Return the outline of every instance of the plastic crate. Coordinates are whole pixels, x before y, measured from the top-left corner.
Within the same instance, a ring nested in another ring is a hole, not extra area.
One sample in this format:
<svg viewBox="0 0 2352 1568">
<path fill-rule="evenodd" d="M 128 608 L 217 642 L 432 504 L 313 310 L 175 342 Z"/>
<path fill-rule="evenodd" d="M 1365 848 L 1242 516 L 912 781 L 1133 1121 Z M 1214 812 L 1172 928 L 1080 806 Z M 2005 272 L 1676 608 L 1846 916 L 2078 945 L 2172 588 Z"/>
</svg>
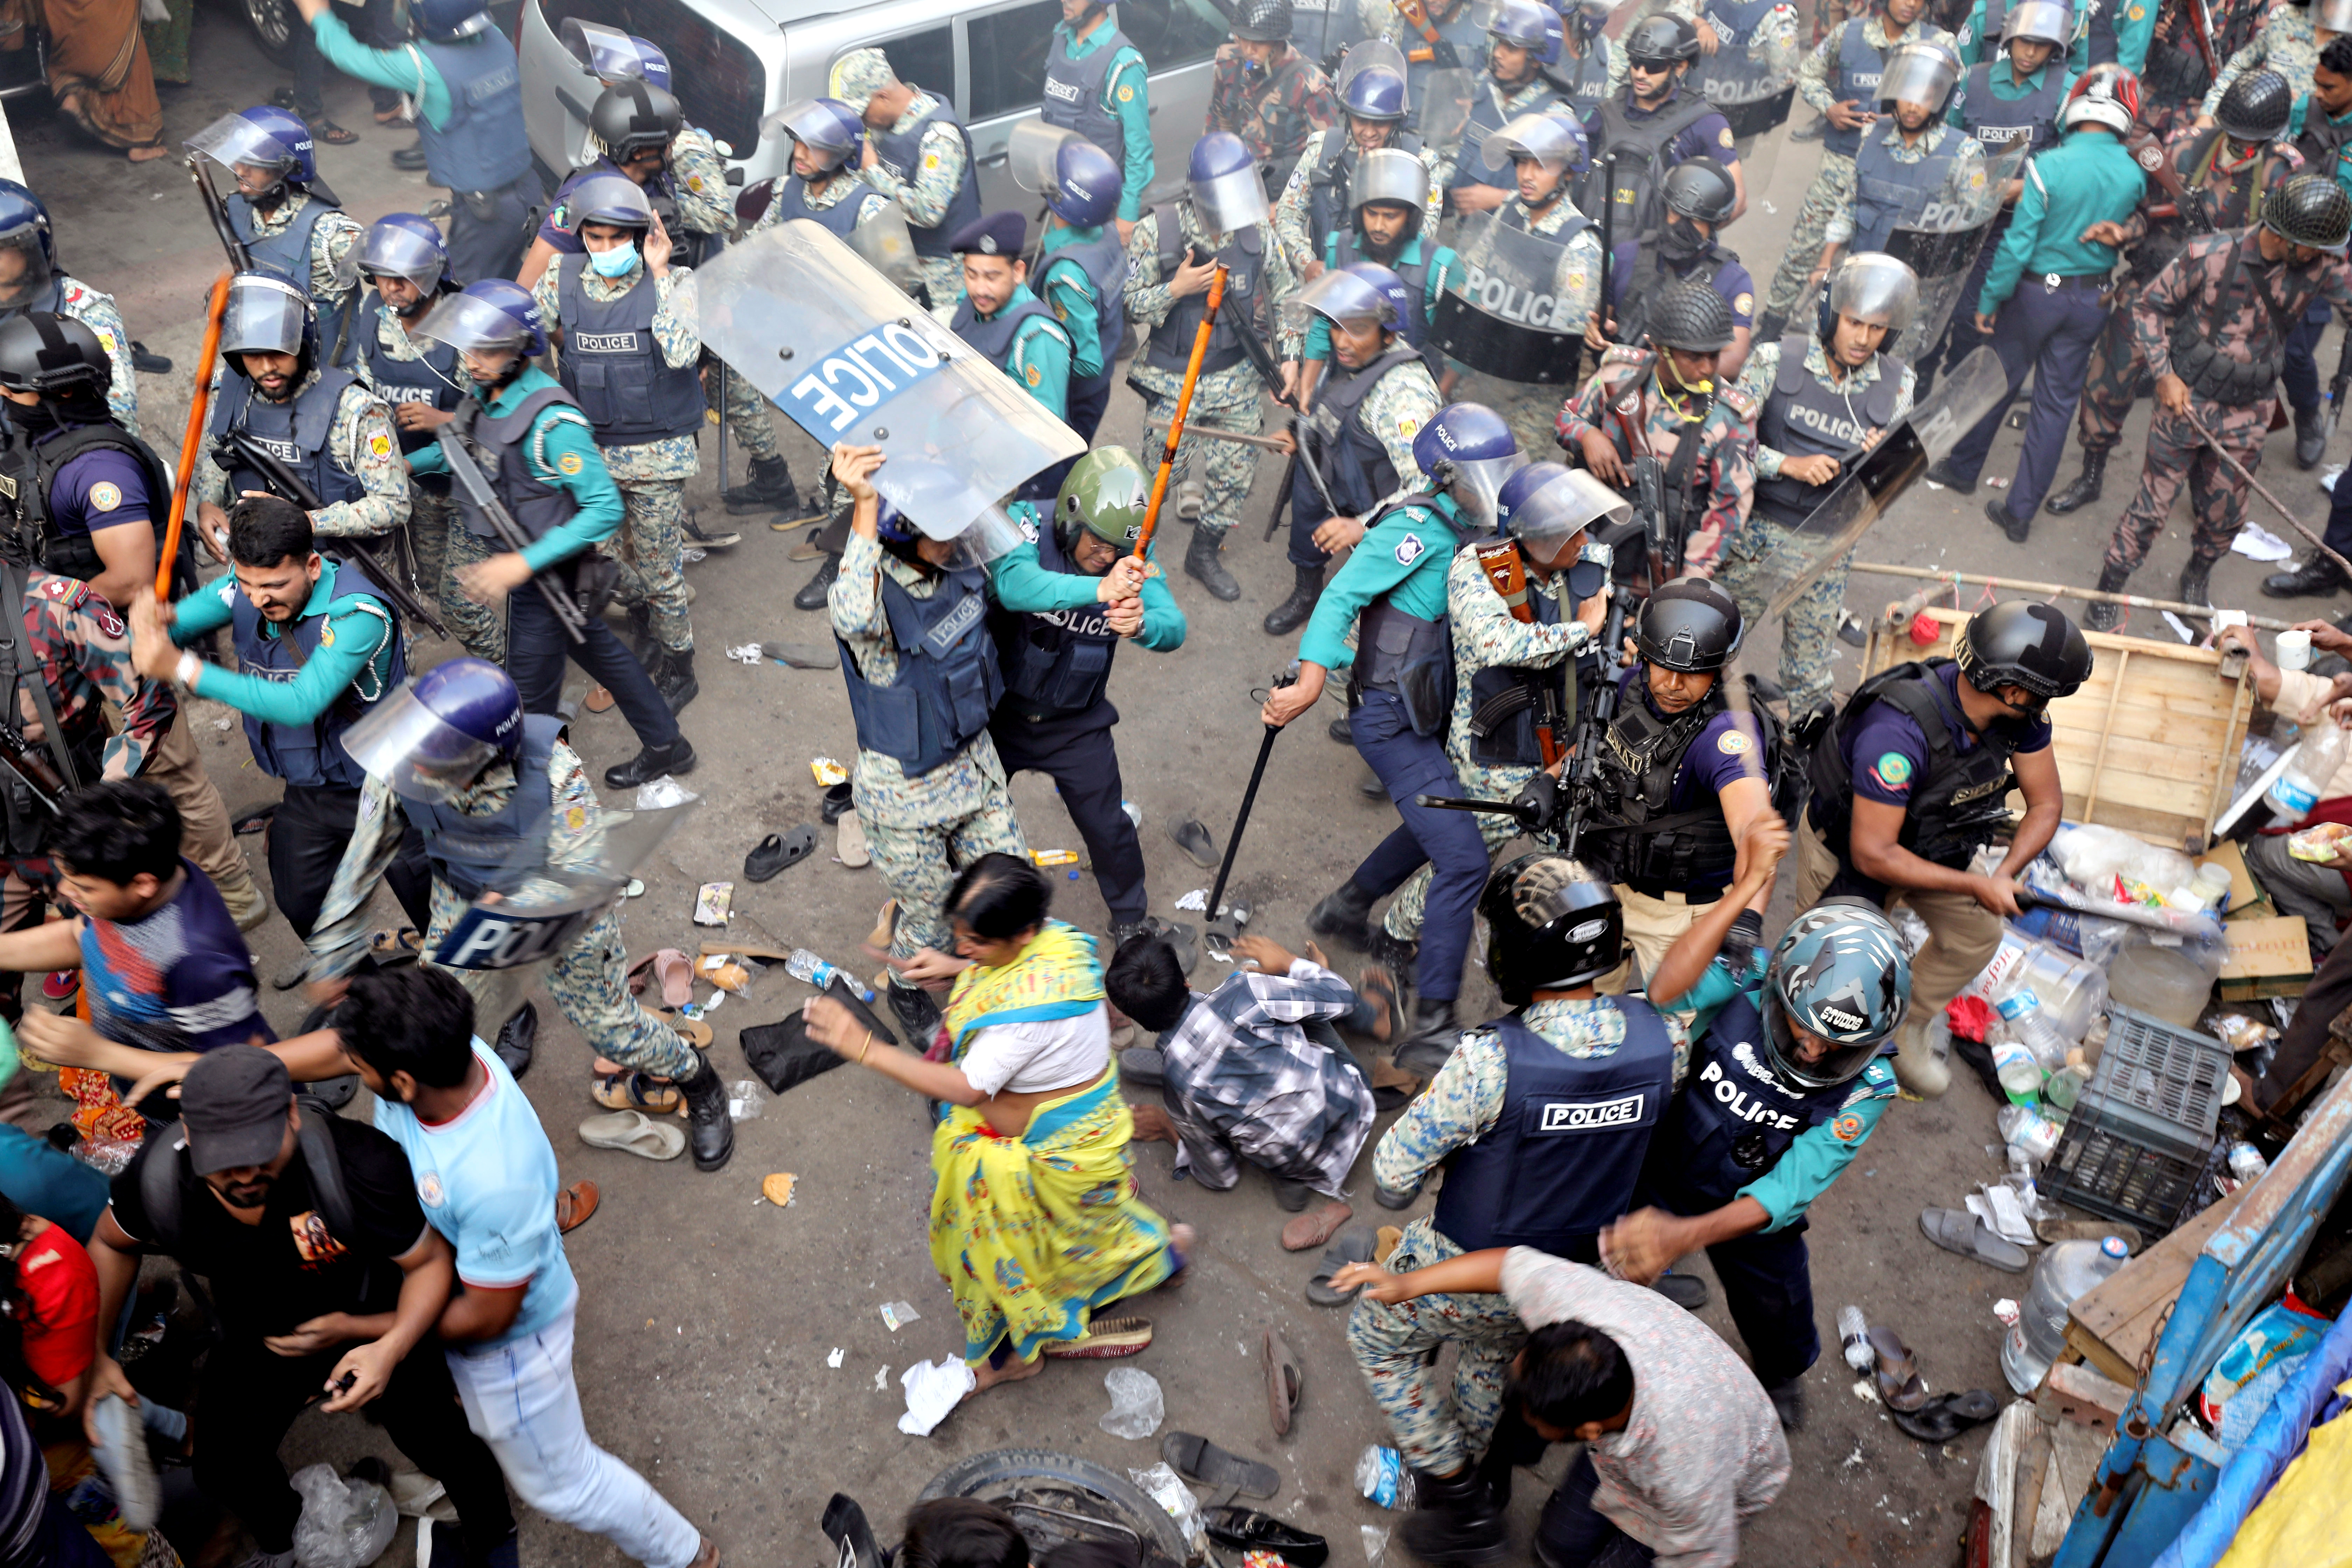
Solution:
<svg viewBox="0 0 2352 1568">
<path fill-rule="evenodd" d="M 2094 1076 L 2081 1093 L 2069 1122 L 2087 1119 L 2093 1127 L 2119 1133 L 2143 1148 L 2200 1165 L 2213 1143 L 2231 1054 L 2221 1042 L 2126 1006 L 2110 1005 L 2108 1036 Z"/>
<path fill-rule="evenodd" d="M 2210 1179 L 2219 1172 L 2221 1150 L 2211 1145 L 2192 1160 L 2141 1146 L 2127 1131 L 2095 1123 L 2078 1106 L 2053 1155 L 2038 1177 L 2042 1194 L 2103 1218 L 2136 1224 L 2151 1241 L 2204 1208 L 2215 1196 Z"/>
</svg>

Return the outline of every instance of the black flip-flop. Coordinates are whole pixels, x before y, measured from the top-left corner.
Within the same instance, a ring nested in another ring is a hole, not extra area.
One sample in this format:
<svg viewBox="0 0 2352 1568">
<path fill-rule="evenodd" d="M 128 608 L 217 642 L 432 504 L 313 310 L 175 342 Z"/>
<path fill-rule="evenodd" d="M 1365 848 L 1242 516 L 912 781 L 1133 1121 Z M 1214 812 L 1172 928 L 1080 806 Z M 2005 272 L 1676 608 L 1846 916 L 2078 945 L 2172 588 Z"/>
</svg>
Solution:
<svg viewBox="0 0 2352 1568">
<path fill-rule="evenodd" d="M 748 854 L 744 865 L 744 873 L 748 879 L 756 882 L 768 880 L 811 855 L 815 847 L 816 833 L 813 826 L 804 824 L 797 826 L 782 834 L 770 834 Z"/>
<path fill-rule="evenodd" d="M 1169 837 L 1202 869 L 1216 869 L 1220 862 L 1213 837 L 1209 829 L 1197 819 L 1188 817 L 1173 821 L 1168 826 Z"/>
<path fill-rule="evenodd" d="M 778 642 L 762 645 L 762 651 L 792 668 L 809 669 L 833 669 L 838 668 L 840 660 L 837 645 L 797 642 Z"/>
<path fill-rule="evenodd" d="M 1260 1498 L 1275 1497 L 1280 1486 L 1280 1475 L 1273 1467 L 1231 1454 L 1199 1435 L 1172 1430 L 1164 1436 L 1160 1449 L 1165 1459 L 1184 1478 L 1217 1489 L 1208 1506 L 1218 1507 L 1230 1503 L 1236 1494 Z"/>
<path fill-rule="evenodd" d="M 138 372 L 154 374 L 168 374 L 173 369 L 173 362 L 171 358 L 154 353 L 142 342 L 135 340 L 131 344 L 133 369 Z"/>
<path fill-rule="evenodd" d="M 1342 1231 L 1322 1255 L 1318 1268 L 1306 1286 L 1305 1294 L 1309 1303 L 1320 1307 L 1348 1306 L 1362 1289 L 1362 1284 L 1345 1289 L 1333 1289 L 1333 1276 L 1349 1263 L 1371 1261 L 1378 1243 L 1374 1227 L 1360 1225 Z"/>
<path fill-rule="evenodd" d="M 1276 1552 L 1290 1568 L 1319 1568 L 1329 1557 L 1327 1539 L 1256 1510 L 1229 1505 L 1204 1510 L 1205 1529 L 1212 1541 L 1234 1552 L 1266 1551 Z"/>
<path fill-rule="evenodd" d="M 232 833 L 236 836 L 247 836 L 263 832 L 268 828 L 274 816 L 275 805 L 247 813 L 232 823 Z"/>
<path fill-rule="evenodd" d="M 1936 1444 L 1948 1443 L 1967 1428 L 1996 1418 L 2001 1410 L 2000 1400 L 1986 1390 L 1975 1389 L 1935 1395 L 1916 1411 L 1890 1410 L 1891 1420 L 1906 1434 L 1921 1441 Z"/>
</svg>

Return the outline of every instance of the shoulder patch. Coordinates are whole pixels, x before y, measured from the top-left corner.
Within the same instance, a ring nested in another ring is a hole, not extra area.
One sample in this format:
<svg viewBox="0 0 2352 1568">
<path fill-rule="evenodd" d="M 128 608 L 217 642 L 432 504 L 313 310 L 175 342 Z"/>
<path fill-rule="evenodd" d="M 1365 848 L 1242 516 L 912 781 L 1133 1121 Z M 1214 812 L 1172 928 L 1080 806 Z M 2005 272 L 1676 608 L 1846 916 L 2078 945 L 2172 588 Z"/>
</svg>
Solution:
<svg viewBox="0 0 2352 1568">
<path fill-rule="evenodd" d="M 370 438 L 369 449 L 372 456 L 380 459 L 389 458 L 393 449 L 392 437 L 382 432 L 378 432 Z"/>
<path fill-rule="evenodd" d="M 1856 1113 L 1848 1111 L 1838 1114 L 1830 1124 L 1832 1136 L 1841 1142 L 1851 1143 L 1856 1142 L 1864 1135 L 1864 1120 Z"/>
<path fill-rule="evenodd" d="M 568 476 L 575 476 L 582 472 L 584 467 L 584 461 L 581 455 L 575 452 L 566 452 L 559 455 L 556 465 L 560 471 Z"/>
<path fill-rule="evenodd" d="M 59 575 L 49 575 L 42 585 L 42 593 L 50 599 L 61 602 L 68 601 L 88 585 L 78 580 Z"/>
<path fill-rule="evenodd" d="M 97 329 L 94 333 L 103 351 L 111 357 L 117 351 L 117 339 L 111 329 Z"/>
<path fill-rule="evenodd" d="M 1718 142 L 1721 146 L 1727 149 L 1735 147 L 1736 139 L 1729 127 L 1727 125 L 1718 132 Z"/>
<path fill-rule="evenodd" d="M 1395 421 L 1396 432 L 1399 439 L 1409 439 L 1416 436 L 1424 422 L 1420 416 L 1412 414 L 1401 414 Z"/>
<path fill-rule="evenodd" d="M 1117 92 L 1117 98 L 1119 102 L 1124 103 L 1131 102 L 1135 95 L 1135 89 L 1130 85 L 1120 86 Z"/>
<path fill-rule="evenodd" d="M 1914 765 L 1911 758 L 1899 752 L 1890 751 L 1882 754 L 1872 768 L 1873 775 L 1885 786 L 1892 788 L 1905 786 L 1912 775 Z"/>
<path fill-rule="evenodd" d="M 1748 421 L 1757 417 L 1759 407 L 1758 399 L 1745 388 L 1735 384 L 1721 391 L 1718 400 Z"/>
<path fill-rule="evenodd" d="M 1727 729 L 1720 735 L 1717 744 L 1719 752 L 1727 755 L 1739 755 L 1750 751 L 1752 744 L 1751 740 L 1745 732 L 1736 729 Z"/>
<path fill-rule="evenodd" d="M 1397 544 L 1394 551 L 1394 558 L 1400 564 L 1410 565 L 1424 552 L 1425 546 L 1418 534 L 1408 532 Z"/>
<path fill-rule="evenodd" d="M 320 634 L 320 647 L 332 647 L 334 640 L 334 631 L 331 620 L 328 620 L 321 626 Z"/>
<path fill-rule="evenodd" d="M 121 505 L 122 498 L 120 487 L 110 481 L 100 481 L 89 488 L 87 498 L 89 507 L 100 511 L 111 511 Z"/>
<path fill-rule="evenodd" d="M 1732 302 L 1734 312 L 1741 314 L 1753 314 L 1754 297 L 1752 292 L 1743 291 L 1737 295 Z"/>
</svg>

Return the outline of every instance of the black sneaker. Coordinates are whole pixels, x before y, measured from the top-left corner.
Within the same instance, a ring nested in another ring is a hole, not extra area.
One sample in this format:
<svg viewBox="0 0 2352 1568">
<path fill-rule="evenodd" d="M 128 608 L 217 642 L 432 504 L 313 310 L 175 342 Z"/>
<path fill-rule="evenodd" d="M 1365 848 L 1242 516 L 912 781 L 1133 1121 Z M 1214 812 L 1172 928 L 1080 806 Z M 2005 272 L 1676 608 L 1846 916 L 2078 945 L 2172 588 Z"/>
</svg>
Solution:
<svg viewBox="0 0 2352 1568">
<path fill-rule="evenodd" d="M 1940 459 L 1929 468 L 1925 476 L 1928 482 L 1948 488 L 1963 497 L 1972 496 L 1978 487 L 1975 480 L 1962 481 L 1952 469 L 1948 459 Z"/>
<path fill-rule="evenodd" d="M 520 1009 L 509 1017 L 501 1027 L 494 1044 L 494 1052 L 514 1079 L 519 1079 L 527 1073 L 532 1062 L 539 1020 L 534 1002 L 526 1001 Z"/>
<path fill-rule="evenodd" d="M 837 575 L 840 563 L 840 555 L 828 554 L 815 574 L 794 595 L 793 601 L 794 607 L 805 611 L 825 609 L 830 587 Z"/>
</svg>

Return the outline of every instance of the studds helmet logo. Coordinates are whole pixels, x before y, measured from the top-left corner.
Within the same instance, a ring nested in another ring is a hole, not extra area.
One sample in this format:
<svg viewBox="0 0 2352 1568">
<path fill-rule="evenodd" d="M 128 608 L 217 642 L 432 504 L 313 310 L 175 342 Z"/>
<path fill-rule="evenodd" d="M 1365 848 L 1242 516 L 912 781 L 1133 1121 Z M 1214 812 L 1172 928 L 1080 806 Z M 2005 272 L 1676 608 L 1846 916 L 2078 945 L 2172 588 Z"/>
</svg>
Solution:
<svg viewBox="0 0 2352 1568">
<path fill-rule="evenodd" d="M 1572 943 L 1580 944 L 1598 940 L 1607 930 L 1607 921 L 1604 917 L 1582 922 L 1571 929 L 1567 934 L 1567 940 Z"/>
<path fill-rule="evenodd" d="M 1830 1004 L 1821 1004 L 1812 1009 L 1819 1021 L 1832 1029 L 1845 1034 L 1858 1033 L 1866 1026 L 1866 1018 L 1843 1007 Z"/>
</svg>

